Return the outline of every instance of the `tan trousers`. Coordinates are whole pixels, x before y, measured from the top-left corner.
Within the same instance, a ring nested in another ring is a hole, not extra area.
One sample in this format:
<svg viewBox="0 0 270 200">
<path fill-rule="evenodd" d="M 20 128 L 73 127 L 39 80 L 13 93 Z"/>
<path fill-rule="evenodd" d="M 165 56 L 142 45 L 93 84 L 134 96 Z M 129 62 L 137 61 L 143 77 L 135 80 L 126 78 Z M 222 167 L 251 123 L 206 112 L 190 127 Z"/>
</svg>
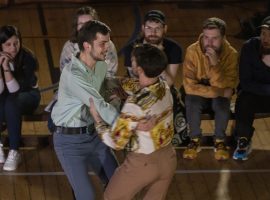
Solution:
<svg viewBox="0 0 270 200">
<path fill-rule="evenodd" d="M 171 145 L 169 145 L 157 151 L 150 154 L 129 153 L 121 166 L 117 168 L 112 177 L 104 193 L 104 200 L 131 200 L 137 193 L 143 189 L 145 189 L 145 194 L 143 198 L 145 200 L 164 200 L 169 186 L 173 176 L 176 169 L 177 162 L 176 155 L 175 151 Z"/>
</svg>

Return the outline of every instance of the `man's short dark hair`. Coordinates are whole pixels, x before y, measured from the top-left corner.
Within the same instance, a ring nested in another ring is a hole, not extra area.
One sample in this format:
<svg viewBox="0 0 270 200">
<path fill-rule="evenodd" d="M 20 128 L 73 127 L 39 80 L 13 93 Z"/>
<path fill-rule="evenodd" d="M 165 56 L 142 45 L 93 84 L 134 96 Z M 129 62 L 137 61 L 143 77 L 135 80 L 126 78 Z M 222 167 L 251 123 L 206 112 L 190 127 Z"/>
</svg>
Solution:
<svg viewBox="0 0 270 200">
<path fill-rule="evenodd" d="M 102 35 L 106 35 L 112 31 L 110 29 L 105 23 L 95 20 L 87 22 L 86 22 L 80 30 L 78 34 L 78 45 L 80 49 L 80 50 L 84 50 L 83 45 L 84 42 L 88 42 L 88 43 L 92 44 L 93 42 L 96 38 L 97 33 L 101 33 Z"/>
<path fill-rule="evenodd" d="M 139 44 L 134 47 L 132 54 L 135 58 L 137 65 L 141 67 L 144 71 L 145 75 L 150 78 L 153 78 L 158 76 L 166 69 L 167 65 L 167 58 L 164 52 L 156 47 L 149 44 Z"/>
<path fill-rule="evenodd" d="M 225 21 L 219 18 L 215 17 L 213 17 L 206 19 L 203 23 L 203 29 L 219 29 L 222 36 L 224 36 L 226 32 L 226 25 Z"/>
</svg>

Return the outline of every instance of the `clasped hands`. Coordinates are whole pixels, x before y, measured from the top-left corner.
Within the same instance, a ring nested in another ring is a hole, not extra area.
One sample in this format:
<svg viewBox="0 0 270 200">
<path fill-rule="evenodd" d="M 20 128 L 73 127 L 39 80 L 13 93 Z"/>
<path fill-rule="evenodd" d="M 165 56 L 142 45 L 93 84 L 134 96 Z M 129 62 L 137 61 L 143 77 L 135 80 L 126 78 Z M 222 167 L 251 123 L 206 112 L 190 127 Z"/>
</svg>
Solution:
<svg viewBox="0 0 270 200">
<path fill-rule="evenodd" d="M 149 131 L 155 126 L 157 119 L 157 117 L 155 116 L 149 116 L 145 118 L 141 120 L 140 120 L 136 128 L 136 130 L 145 131 Z M 100 116 L 95 107 L 94 102 L 92 98 L 89 99 L 90 104 L 90 108 L 89 109 L 92 116 L 96 124 L 103 122 L 102 118 Z"/>
<path fill-rule="evenodd" d="M 9 63 L 13 61 L 13 57 L 9 54 L 5 52 L 1 51 L 0 54 L 0 67 L 1 65 L 4 71 L 9 71 L 10 69 Z"/>
</svg>

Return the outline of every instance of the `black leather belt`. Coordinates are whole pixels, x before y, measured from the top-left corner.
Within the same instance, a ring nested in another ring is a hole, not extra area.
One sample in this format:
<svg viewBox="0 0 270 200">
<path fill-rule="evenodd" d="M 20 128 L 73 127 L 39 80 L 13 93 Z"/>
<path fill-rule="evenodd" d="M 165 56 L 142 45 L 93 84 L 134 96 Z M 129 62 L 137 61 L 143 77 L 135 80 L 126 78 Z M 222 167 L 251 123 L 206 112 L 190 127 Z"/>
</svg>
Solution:
<svg viewBox="0 0 270 200">
<path fill-rule="evenodd" d="M 57 126 L 56 129 L 60 134 L 74 135 L 79 134 L 93 134 L 94 132 L 94 128 L 95 130 L 94 124 L 93 124 L 88 127 L 84 126 L 86 127 L 63 127 Z"/>
</svg>

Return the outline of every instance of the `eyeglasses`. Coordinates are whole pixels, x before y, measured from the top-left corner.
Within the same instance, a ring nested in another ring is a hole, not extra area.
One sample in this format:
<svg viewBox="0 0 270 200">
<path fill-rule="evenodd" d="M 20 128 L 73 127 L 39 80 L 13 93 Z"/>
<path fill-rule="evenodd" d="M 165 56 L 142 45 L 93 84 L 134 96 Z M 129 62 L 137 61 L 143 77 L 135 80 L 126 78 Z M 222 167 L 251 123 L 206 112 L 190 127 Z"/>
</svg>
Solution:
<svg viewBox="0 0 270 200">
<path fill-rule="evenodd" d="M 155 28 L 149 26 L 145 26 L 145 30 L 146 32 L 150 32 L 161 33 L 163 31 L 163 27 L 160 26 Z"/>
</svg>

